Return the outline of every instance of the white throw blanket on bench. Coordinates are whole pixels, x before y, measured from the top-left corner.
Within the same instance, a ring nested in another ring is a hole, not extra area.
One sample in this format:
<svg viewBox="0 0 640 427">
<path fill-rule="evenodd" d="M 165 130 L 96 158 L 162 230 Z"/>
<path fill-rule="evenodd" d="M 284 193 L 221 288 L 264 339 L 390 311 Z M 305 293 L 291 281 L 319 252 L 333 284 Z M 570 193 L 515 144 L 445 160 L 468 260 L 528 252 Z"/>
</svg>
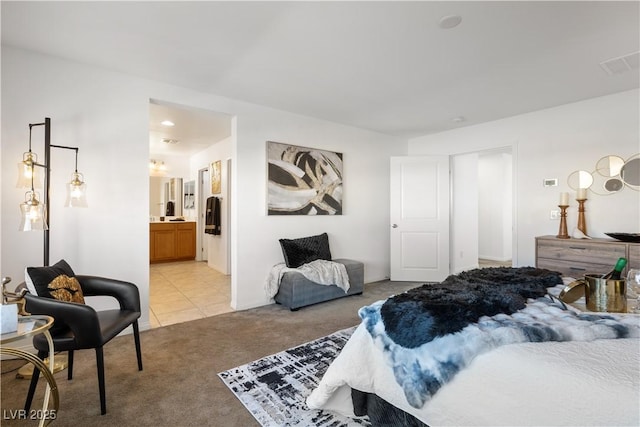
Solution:
<svg viewBox="0 0 640 427">
<path fill-rule="evenodd" d="M 299 272 L 306 278 L 315 283 L 323 285 L 336 285 L 345 291 L 345 293 L 349 290 L 350 286 L 349 280 L 346 268 L 343 264 L 331 261 L 321 260 L 316 260 L 296 268 L 288 268 L 284 262 L 273 266 L 265 283 L 265 291 L 268 297 L 272 298 L 278 293 L 280 282 L 284 274 L 288 272 Z"/>
</svg>

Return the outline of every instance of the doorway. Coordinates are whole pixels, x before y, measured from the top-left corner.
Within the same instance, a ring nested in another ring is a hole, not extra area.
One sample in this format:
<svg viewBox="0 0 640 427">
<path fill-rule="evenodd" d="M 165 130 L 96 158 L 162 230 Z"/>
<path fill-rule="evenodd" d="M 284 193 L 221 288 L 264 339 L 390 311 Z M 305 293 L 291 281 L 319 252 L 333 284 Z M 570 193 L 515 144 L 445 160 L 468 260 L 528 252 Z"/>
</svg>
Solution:
<svg viewBox="0 0 640 427">
<path fill-rule="evenodd" d="M 231 312 L 231 281 L 230 270 L 210 265 L 212 256 L 222 258 L 225 266 L 231 253 L 222 251 L 223 258 L 217 244 L 213 256 L 210 249 L 210 235 L 204 234 L 206 205 L 207 198 L 211 195 L 210 166 L 212 162 L 228 159 L 231 155 L 235 137 L 232 133 L 233 117 L 227 114 L 178 105 L 150 99 L 149 129 L 150 165 L 162 165 L 164 176 L 179 177 L 185 182 L 195 183 L 193 209 L 174 214 L 182 219 L 196 222 L 194 241 L 196 258 L 192 260 L 150 264 L 149 299 L 149 315 L 151 326 L 156 327 Z M 225 216 L 223 226 L 225 248 L 231 235 L 228 231 L 230 217 Z M 224 176 L 223 189 L 229 188 L 228 175 Z"/>
<path fill-rule="evenodd" d="M 482 266 L 512 265 L 515 245 L 514 226 L 514 202 L 513 185 L 515 168 L 513 161 L 512 146 L 494 149 L 458 154 L 451 157 L 452 174 L 451 263 L 452 274 Z"/>
<path fill-rule="evenodd" d="M 174 196 L 176 209 L 175 216 L 179 219 L 196 222 L 195 257 L 196 261 L 208 261 L 209 266 L 225 274 L 230 273 L 226 259 L 231 256 L 226 249 L 230 233 L 223 233 L 222 242 L 215 245 L 215 254 L 211 253 L 212 246 L 205 232 L 205 221 L 206 201 L 212 194 L 210 169 L 212 164 L 220 164 L 231 158 L 234 135 L 232 131 L 233 117 L 227 114 L 150 99 L 149 104 L 149 134 L 150 174 L 163 180 L 172 179 L 186 183 L 195 182 L 195 198 L 189 198 L 190 209 L 182 209 L 185 194 Z M 223 197 L 230 187 L 230 174 L 222 177 L 216 196 Z M 157 202 L 150 207 L 150 216 L 161 216 Z M 229 226 L 230 216 L 225 214 L 223 226 Z M 150 203 L 155 200 L 150 189 Z"/>
</svg>

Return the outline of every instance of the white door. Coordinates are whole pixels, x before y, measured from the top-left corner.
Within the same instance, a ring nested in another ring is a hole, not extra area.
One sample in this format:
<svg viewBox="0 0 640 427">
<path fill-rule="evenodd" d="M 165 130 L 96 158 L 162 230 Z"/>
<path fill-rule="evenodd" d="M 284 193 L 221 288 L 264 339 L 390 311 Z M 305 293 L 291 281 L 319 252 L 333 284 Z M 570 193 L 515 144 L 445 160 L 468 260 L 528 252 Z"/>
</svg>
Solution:
<svg viewBox="0 0 640 427">
<path fill-rule="evenodd" d="M 421 156 L 419 157 L 392 157 L 390 168 L 390 215 L 391 223 L 390 248 L 391 280 L 404 281 L 440 281 L 449 276 L 449 156 Z"/>
</svg>

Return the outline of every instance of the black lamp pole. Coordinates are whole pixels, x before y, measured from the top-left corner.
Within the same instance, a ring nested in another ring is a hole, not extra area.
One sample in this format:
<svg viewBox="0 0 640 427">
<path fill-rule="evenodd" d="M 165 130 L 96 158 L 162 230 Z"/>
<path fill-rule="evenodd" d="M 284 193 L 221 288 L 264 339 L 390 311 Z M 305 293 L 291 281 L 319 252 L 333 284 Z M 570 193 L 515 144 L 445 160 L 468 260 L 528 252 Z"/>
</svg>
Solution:
<svg viewBox="0 0 640 427">
<path fill-rule="evenodd" d="M 30 124 L 30 128 L 34 126 L 44 126 L 44 164 L 35 164 L 45 169 L 43 196 L 45 207 L 45 222 L 48 226 L 44 231 L 44 252 L 43 256 L 44 266 L 49 266 L 50 258 L 50 193 L 50 174 L 51 170 L 50 165 L 51 147 L 73 150 L 76 152 L 76 173 L 77 171 L 77 154 L 79 150 L 77 147 L 72 147 L 56 145 L 51 144 L 51 118 L 45 118 L 44 123 Z"/>
<path fill-rule="evenodd" d="M 45 118 L 44 127 L 45 125 L 45 146 L 44 157 L 45 167 L 44 190 L 45 216 L 47 227 L 44 231 L 44 253 L 43 258 L 44 262 L 44 266 L 49 266 L 50 242 L 50 237 L 49 233 L 50 227 L 50 198 L 49 194 L 50 184 L 50 162 L 51 140 L 51 122 L 50 118 Z"/>
<path fill-rule="evenodd" d="M 44 123 L 29 124 L 30 132 L 31 134 L 31 128 L 35 126 L 44 126 L 44 164 L 36 163 L 34 165 L 44 168 L 45 172 L 44 177 L 43 201 L 44 205 L 44 220 L 47 227 L 44 231 L 44 252 L 43 257 L 44 267 L 49 265 L 50 242 L 49 231 L 49 215 L 50 211 L 49 206 L 50 166 L 49 168 L 50 161 L 51 137 L 51 119 L 46 117 Z M 29 149 L 31 152 L 31 145 Z"/>
</svg>

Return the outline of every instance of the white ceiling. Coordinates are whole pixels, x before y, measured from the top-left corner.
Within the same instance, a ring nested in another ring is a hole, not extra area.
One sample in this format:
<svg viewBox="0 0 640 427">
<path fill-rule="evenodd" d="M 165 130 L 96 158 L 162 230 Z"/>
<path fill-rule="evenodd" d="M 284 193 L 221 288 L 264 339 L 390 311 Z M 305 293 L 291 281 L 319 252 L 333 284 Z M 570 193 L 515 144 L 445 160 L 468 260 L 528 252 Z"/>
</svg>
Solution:
<svg viewBox="0 0 640 427">
<path fill-rule="evenodd" d="M 640 51 L 639 1 L 620 2 L 522 2 L 444 1 L 384 2 L 210 2 L 1 2 L 2 43 L 219 95 L 395 135 L 411 137 L 483 122 L 640 87 L 638 69 L 609 76 L 599 62 Z M 462 24 L 446 31 L 437 25 L 442 15 L 462 15 Z"/>
<path fill-rule="evenodd" d="M 151 100 L 149 107 L 149 115 L 150 119 L 149 128 L 150 153 L 152 157 L 159 155 L 170 156 L 180 155 L 191 156 L 208 148 L 213 144 L 226 138 L 231 135 L 231 117 L 225 114 L 177 105 L 159 101 Z M 161 123 L 167 120 L 172 122 L 175 126 L 166 126 Z"/>
</svg>

